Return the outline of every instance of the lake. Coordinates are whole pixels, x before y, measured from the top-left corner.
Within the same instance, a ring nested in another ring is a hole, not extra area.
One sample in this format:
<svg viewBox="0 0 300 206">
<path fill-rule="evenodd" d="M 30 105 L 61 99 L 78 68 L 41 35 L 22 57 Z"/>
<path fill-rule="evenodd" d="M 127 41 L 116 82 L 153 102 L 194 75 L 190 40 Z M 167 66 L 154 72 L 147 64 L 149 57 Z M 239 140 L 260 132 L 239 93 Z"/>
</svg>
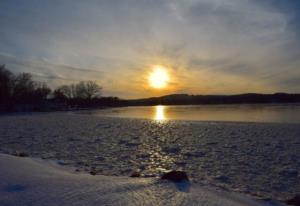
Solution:
<svg viewBox="0 0 300 206">
<path fill-rule="evenodd" d="M 79 112 L 64 112 L 24 113 L 17 115 L 6 115 L 0 116 L 0 153 L 14 154 L 19 150 L 32 157 L 54 160 L 61 165 L 69 166 L 78 172 L 92 172 L 100 175 L 115 176 L 129 176 L 135 171 L 139 171 L 142 177 L 159 177 L 168 170 L 182 170 L 186 172 L 193 184 L 203 184 L 249 194 L 258 195 L 262 198 L 285 199 L 300 193 L 300 180 L 299 176 L 300 166 L 300 145 L 299 106 L 291 105 L 216 105 L 212 106 L 168 106 L 113 108 L 102 110 Z M 167 120 L 204 120 L 206 121 L 169 121 Z M 282 122 L 296 122 L 296 124 L 286 124 Z M 276 122 L 282 123 L 259 123 L 261 122 Z M 240 121 L 238 122 L 221 122 L 223 121 Z M 207 120 L 220 122 L 206 122 Z M 244 121 L 252 121 L 250 124 Z"/>
<path fill-rule="evenodd" d="M 102 116 L 126 118 L 135 118 L 150 119 L 158 121 L 176 120 L 211 121 L 227 121 L 250 122 L 270 122 L 293 123 L 300 123 L 300 104 L 249 104 L 247 105 L 195 105 L 173 106 L 166 106 L 162 105 L 154 106 L 127 107 L 111 108 L 100 110 L 89 111 L 88 113 L 93 115 Z"/>
</svg>

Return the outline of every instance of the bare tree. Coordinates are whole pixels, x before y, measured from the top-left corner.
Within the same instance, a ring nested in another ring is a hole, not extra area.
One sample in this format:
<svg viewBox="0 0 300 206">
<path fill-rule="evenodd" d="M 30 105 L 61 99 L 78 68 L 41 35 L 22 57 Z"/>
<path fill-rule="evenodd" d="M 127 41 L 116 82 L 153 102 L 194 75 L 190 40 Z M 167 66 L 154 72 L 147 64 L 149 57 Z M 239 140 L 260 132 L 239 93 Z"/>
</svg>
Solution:
<svg viewBox="0 0 300 206">
<path fill-rule="evenodd" d="M 5 65 L 1 65 L 0 68 L 0 103 L 3 102 L 8 102 L 11 96 L 13 84 L 13 75 L 10 71 L 5 68 Z"/>
<path fill-rule="evenodd" d="M 73 98 L 73 97 L 70 86 L 68 85 L 63 85 L 59 87 L 55 90 L 57 94 L 58 94 L 65 97 L 66 98 Z"/>
<path fill-rule="evenodd" d="M 80 81 L 76 86 L 76 95 L 78 98 L 91 99 L 96 97 L 100 97 L 101 95 L 102 88 L 95 82 L 93 81 Z"/>
<path fill-rule="evenodd" d="M 102 88 L 95 82 L 93 81 L 82 81 L 77 84 L 67 85 L 65 85 L 61 86 L 56 89 L 56 94 L 60 96 L 60 97 L 65 96 L 65 98 L 70 99 L 74 98 L 91 99 L 96 97 L 100 97 L 101 95 Z"/>
<path fill-rule="evenodd" d="M 35 89 L 35 83 L 32 79 L 32 78 L 31 74 L 27 73 L 22 73 L 18 75 L 17 75 L 15 79 L 14 78 L 13 96 L 14 99 L 19 102 L 20 101 L 27 101 L 31 99 Z"/>
<path fill-rule="evenodd" d="M 34 95 L 37 101 L 38 100 L 43 100 L 47 99 L 48 95 L 51 93 L 51 89 L 45 84 L 47 83 L 40 82 L 36 82 L 35 84 L 35 88 Z"/>
</svg>

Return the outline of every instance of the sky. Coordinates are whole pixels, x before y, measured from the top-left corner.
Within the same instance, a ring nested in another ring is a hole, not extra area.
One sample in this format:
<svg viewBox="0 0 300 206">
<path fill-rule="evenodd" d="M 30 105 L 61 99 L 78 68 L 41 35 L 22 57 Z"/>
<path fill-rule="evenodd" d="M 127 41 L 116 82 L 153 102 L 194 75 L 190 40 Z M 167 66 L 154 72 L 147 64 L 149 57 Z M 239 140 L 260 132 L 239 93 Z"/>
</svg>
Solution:
<svg viewBox="0 0 300 206">
<path fill-rule="evenodd" d="M 0 0 L 0 64 L 6 64 L 6 67 L 16 73 L 30 72 L 36 80 L 47 82 L 52 88 L 64 84 L 70 84 L 85 80 L 95 81 L 103 87 L 103 95 L 125 98 L 135 98 L 157 96 L 174 93 L 205 94 L 230 94 L 254 92 L 265 93 L 283 92 L 300 93 L 300 1 L 296 0 L 110 0 Z M 149 73 L 156 64 L 165 67 L 170 77 L 167 88 L 162 89 L 150 88 L 148 81 Z"/>
</svg>

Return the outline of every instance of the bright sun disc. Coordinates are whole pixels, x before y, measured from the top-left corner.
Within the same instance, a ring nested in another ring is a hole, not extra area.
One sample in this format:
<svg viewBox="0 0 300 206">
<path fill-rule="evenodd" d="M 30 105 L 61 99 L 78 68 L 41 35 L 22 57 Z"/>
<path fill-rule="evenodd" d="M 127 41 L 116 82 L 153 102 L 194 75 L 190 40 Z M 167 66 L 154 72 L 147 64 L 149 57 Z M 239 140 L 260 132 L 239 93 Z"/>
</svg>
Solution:
<svg viewBox="0 0 300 206">
<path fill-rule="evenodd" d="M 161 66 L 156 66 L 152 72 L 150 73 L 149 78 L 149 82 L 150 86 L 157 89 L 161 89 L 166 87 L 168 83 L 169 79 L 169 76 L 165 68 Z"/>
</svg>

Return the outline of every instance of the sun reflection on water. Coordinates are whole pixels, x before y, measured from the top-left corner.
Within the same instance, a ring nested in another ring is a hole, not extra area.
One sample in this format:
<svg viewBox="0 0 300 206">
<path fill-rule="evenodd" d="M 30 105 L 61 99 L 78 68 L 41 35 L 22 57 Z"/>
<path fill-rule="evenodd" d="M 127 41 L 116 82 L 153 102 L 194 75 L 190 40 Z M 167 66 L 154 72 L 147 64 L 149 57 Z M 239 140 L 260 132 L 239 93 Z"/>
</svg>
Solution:
<svg viewBox="0 0 300 206">
<path fill-rule="evenodd" d="M 165 115 L 165 111 L 166 107 L 162 105 L 157 105 L 159 106 L 155 106 L 155 111 L 154 120 L 161 121 L 165 120 L 167 119 Z"/>
</svg>

